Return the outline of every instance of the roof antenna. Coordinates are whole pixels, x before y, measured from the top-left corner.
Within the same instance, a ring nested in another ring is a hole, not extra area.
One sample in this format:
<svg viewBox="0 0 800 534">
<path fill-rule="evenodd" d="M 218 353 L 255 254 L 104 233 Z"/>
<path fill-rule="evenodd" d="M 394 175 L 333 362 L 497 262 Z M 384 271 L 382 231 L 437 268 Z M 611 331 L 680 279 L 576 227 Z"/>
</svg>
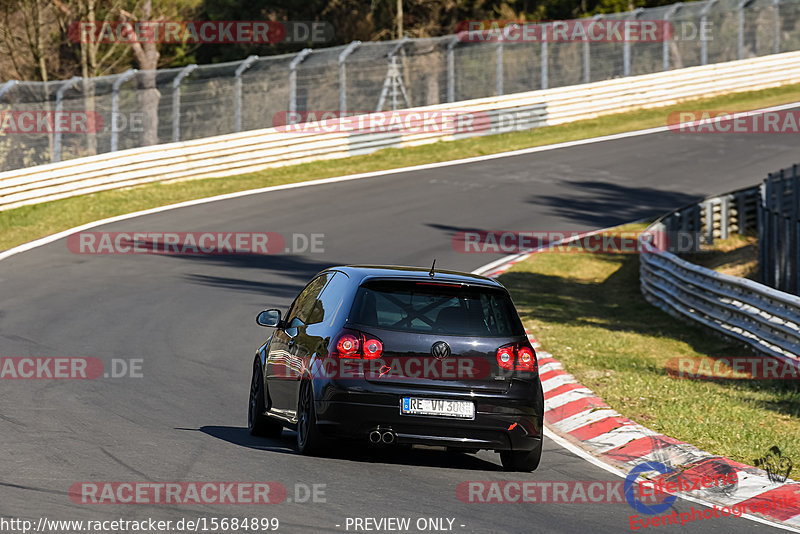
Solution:
<svg viewBox="0 0 800 534">
<path fill-rule="evenodd" d="M 436 259 L 434 259 L 429 273 L 428 272 L 429 276 L 433 278 L 435 273 L 434 272 L 435 265 Z"/>
</svg>

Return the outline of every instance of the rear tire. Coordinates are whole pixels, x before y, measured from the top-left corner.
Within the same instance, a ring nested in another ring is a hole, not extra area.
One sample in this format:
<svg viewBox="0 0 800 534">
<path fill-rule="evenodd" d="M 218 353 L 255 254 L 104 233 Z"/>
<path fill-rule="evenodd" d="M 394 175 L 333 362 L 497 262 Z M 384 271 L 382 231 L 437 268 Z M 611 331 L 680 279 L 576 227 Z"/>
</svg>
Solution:
<svg viewBox="0 0 800 534">
<path fill-rule="evenodd" d="M 274 421 L 265 415 L 266 409 L 265 401 L 266 397 L 262 372 L 260 366 L 256 363 L 253 370 L 248 411 L 248 430 L 251 435 L 256 436 L 274 438 L 280 438 L 283 428 L 282 424 Z"/>
<path fill-rule="evenodd" d="M 300 393 L 298 402 L 297 443 L 299 452 L 304 455 L 317 455 L 321 453 L 326 444 L 326 440 L 322 435 L 317 424 L 312 388 L 310 379 L 304 379 L 300 389 Z"/>
<path fill-rule="evenodd" d="M 538 445 L 530 451 L 500 451 L 502 465 L 505 471 L 528 472 L 535 471 L 538 467 L 540 462 L 542 450 L 542 441 L 540 440 Z"/>
</svg>

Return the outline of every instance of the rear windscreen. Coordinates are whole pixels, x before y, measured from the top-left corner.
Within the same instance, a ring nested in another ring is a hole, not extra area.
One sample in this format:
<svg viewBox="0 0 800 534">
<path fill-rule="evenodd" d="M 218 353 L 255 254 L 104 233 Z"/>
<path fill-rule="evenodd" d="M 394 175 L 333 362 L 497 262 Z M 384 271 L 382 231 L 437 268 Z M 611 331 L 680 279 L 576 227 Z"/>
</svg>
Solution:
<svg viewBox="0 0 800 534">
<path fill-rule="evenodd" d="M 435 333 L 449 335 L 489 336 L 506 337 L 523 335 L 524 331 L 509 296 L 503 290 L 476 286 L 451 285 L 425 282 L 393 281 L 371 281 L 361 286 L 357 293 L 351 313 L 350 322 L 366 326 L 419 333 Z"/>
</svg>

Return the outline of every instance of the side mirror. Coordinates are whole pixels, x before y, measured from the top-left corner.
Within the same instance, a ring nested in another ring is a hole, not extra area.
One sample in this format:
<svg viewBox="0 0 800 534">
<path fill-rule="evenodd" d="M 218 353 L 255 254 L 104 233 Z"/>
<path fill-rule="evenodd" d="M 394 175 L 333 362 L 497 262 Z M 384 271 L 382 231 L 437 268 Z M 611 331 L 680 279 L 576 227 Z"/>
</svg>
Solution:
<svg viewBox="0 0 800 534">
<path fill-rule="evenodd" d="M 260 312 L 256 318 L 256 323 L 261 326 L 266 327 L 276 327 L 280 324 L 281 320 L 281 312 L 277 309 L 269 309 Z"/>
</svg>

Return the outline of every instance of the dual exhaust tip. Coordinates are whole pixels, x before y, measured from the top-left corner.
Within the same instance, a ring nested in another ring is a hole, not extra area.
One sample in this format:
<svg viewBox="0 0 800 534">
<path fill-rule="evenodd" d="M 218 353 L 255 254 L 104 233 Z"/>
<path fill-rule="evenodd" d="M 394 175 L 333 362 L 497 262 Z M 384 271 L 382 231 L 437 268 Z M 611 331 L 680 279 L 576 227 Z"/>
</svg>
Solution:
<svg viewBox="0 0 800 534">
<path fill-rule="evenodd" d="M 369 439 L 370 443 L 375 444 L 383 443 L 384 444 L 394 444 L 396 437 L 393 431 L 376 429 L 371 431 L 369 435 Z"/>
</svg>

